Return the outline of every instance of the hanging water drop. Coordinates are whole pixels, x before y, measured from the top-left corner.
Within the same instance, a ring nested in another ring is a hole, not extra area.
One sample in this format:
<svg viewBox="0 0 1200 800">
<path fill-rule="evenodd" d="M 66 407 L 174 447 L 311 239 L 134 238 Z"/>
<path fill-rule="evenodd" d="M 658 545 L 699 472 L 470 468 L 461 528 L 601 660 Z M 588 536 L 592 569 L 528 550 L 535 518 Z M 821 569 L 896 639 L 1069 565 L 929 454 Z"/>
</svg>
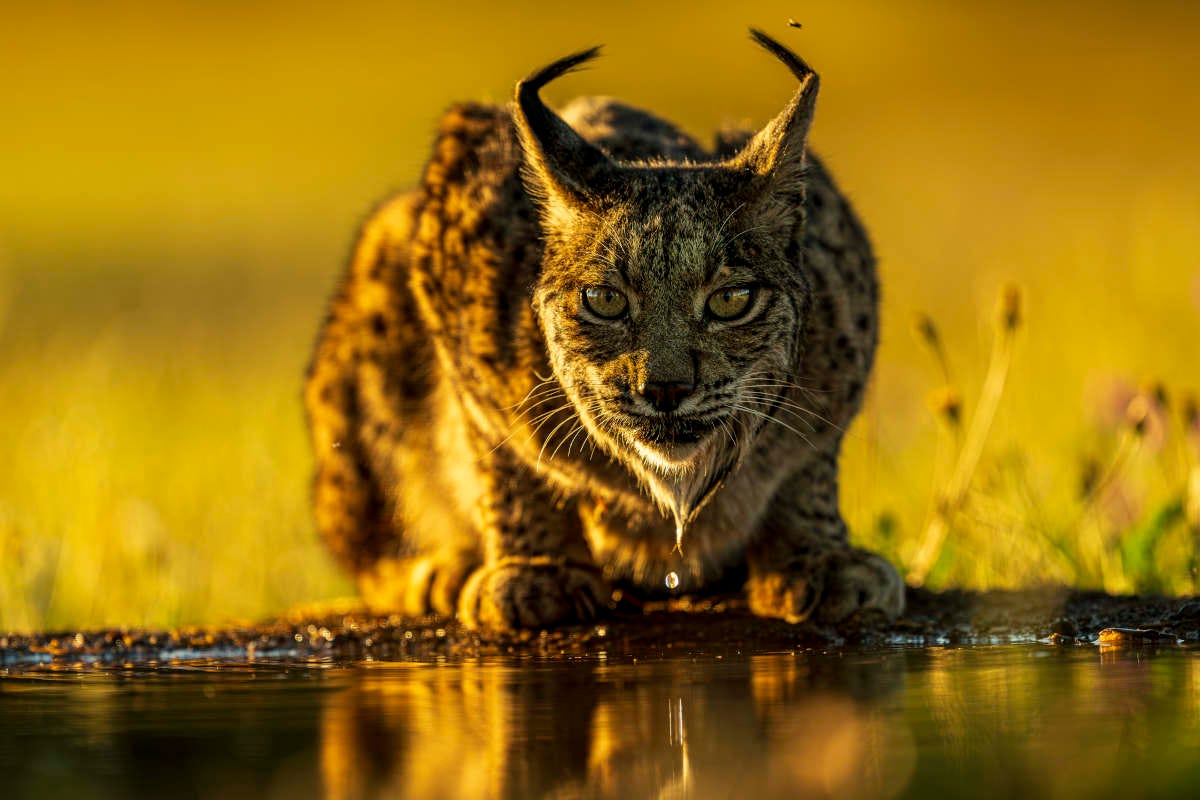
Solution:
<svg viewBox="0 0 1200 800">
<path fill-rule="evenodd" d="M 673 571 L 667 573 L 665 580 L 665 584 L 668 589 L 673 590 L 679 586 L 680 580 L 678 574 Z"/>
</svg>

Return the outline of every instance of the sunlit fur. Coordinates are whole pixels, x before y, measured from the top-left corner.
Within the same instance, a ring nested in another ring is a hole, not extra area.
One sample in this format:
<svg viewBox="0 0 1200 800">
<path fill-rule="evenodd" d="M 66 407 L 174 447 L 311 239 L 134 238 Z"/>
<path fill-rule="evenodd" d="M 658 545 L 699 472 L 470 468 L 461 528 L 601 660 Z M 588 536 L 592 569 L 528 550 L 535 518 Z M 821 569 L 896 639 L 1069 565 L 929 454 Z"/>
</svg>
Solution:
<svg viewBox="0 0 1200 800">
<path fill-rule="evenodd" d="M 595 50 L 562 59 L 520 83 L 512 109 L 465 104 L 446 114 L 420 187 L 388 204 L 368 223 L 331 311 L 310 370 L 307 402 L 317 455 L 316 514 L 322 533 L 374 607 L 459 614 L 471 626 L 528 627 L 590 617 L 602 611 L 613 580 L 661 593 L 666 572 L 678 574 L 680 591 L 696 591 L 734 577 L 745 581 L 751 606 L 759 613 L 797 620 L 813 615 L 834 622 L 864 608 L 897 614 L 904 599 L 899 577 L 881 558 L 849 547 L 837 497 L 837 457 L 843 432 L 860 406 L 877 340 L 877 290 L 872 253 L 856 217 L 805 145 L 819 85 L 814 72 L 774 41 L 756 32 L 755 38 L 792 70 L 800 86 L 784 111 L 757 134 L 726 133 L 708 150 L 667 122 L 613 100 L 584 98 L 557 115 L 540 102 L 539 87 L 596 55 Z M 752 303 L 743 317 L 721 321 L 705 310 L 710 294 L 729 286 L 753 287 Z M 583 290 L 597 285 L 617 289 L 629 303 L 621 318 L 604 319 L 584 306 Z M 644 385 L 693 386 L 675 409 L 657 411 Z"/>
</svg>

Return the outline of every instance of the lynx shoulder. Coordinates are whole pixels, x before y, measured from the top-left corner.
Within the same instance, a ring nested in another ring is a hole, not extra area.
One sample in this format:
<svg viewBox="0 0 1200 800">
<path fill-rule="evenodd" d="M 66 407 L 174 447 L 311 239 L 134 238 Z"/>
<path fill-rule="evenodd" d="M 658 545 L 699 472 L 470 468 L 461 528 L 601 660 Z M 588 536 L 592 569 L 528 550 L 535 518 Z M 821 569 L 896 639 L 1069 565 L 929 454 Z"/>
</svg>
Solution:
<svg viewBox="0 0 1200 800">
<path fill-rule="evenodd" d="M 583 98 L 557 114 L 539 100 L 540 87 L 598 55 L 594 50 L 566 57 L 518 83 L 512 106 L 460 105 L 445 114 L 419 187 L 383 206 L 366 225 L 317 342 L 306 385 L 306 403 L 317 461 L 314 495 L 317 528 L 373 608 L 458 615 L 469 625 L 493 628 L 535 627 L 588 619 L 604 612 L 614 583 L 648 594 L 665 592 L 665 575 L 676 574 L 676 592 L 742 583 L 755 613 L 797 621 L 812 617 L 835 623 L 864 610 L 896 615 L 903 606 L 903 583 L 886 560 L 850 546 L 838 503 L 837 462 L 843 432 L 859 409 L 876 348 L 878 297 L 874 260 L 862 226 L 806 143 L 819 81 L 803 60 L 757 30 L 753 38 L 791 70 L 800 85 L 785 109 L 758 133 L 724 133 L 710 149 L 654 115 L 605 98 Z"/>
</svg>

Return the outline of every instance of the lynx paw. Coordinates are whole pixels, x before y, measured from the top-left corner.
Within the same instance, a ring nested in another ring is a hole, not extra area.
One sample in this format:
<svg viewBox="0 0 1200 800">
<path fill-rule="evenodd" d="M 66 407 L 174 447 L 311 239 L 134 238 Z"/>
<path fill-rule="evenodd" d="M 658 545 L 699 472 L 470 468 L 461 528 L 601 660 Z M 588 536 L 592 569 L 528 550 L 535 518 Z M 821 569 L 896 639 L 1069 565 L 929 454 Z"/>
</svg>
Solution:
<svg viewBox="0 0 1200 800">
<path fill-rule="evenodd" d="M 359 593 L 368 607 L 375 613 L 399 612 L 407 616 L 422 616 L 433 613 L 451 617 L 454 613 L 460 593 L 469 575 L 478 565 L 480 559 L 473 553 L 452 552 L 407 559 L 382 559 L 357 577 Z"/>
<path fill-rule="evenodd" d="M 589 621 L 599 615 L 605 608 L 611 592 L 596 570 L 587 566 L 568 564 L 547 558 L 508 558 L 480 568 L 472 574 L 463 589 L 459 602 L 459 619 L 470 628 L 486 628 L 499 631 L 521 628 L 541 628 L 574 620 Z"/>
<path fill-rule="evenodd" d="M 841 622 L 855 614 L 873 612 L 880 613 L 888 619 L 894 619 L 903 612 L 905 603 L 905 585 L 896 569 L 882 557 L 864 550 L 852 549 L 828 554 L 823 563 L 825 590 L 815 614 L 817 621 L 830 624 Z"/>
<path fill-rule="evenodd" d="M 746 586 L 748 600 L 751 610 L 758 616 L 780 618 L 793 623 L 804 621 L 810 617 L 821 599 L 824 589 L 824 575 L 820 570 L 806 569 L 797 564 L 781 570 L 766 572 L 752 576 Z"/>
<path fill-rule="evenodd" d="M 858 613 L 877 612 L 892 620 L 903 611 L 905 595 L 904 583 L 894 568 L 882 557 L 864 550 L 850 549 L 830 552 L 816 561 L 754 576 L 747 583 L 748 601 L 753 612 L 761 616 L 781 618 L 793 623 L 811 619 L 826 624 L 837 624 Z"/>
</svg>

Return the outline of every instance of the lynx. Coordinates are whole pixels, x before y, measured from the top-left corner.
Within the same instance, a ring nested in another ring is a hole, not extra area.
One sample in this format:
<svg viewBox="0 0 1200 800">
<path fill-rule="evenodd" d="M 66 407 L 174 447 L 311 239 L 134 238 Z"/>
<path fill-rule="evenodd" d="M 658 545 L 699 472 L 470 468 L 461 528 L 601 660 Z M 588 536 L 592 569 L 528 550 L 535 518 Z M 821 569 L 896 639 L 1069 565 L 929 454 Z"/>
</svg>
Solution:
<svg viewBox="0 0 1200 800">
<path fill-rule="evenodd" d="M 670 123 L 609 98 L 580 98 L 557 115 L 539 99 L 542 87 L 598 56 L 598 47 L 558 60 L 518 83 L 511 108 L 463 103 L 445 114 L 419 187 L 386 203 L 366 224 L 317 343 L 307 380 L 306 403 L 316 455 L 315 512 L 318 528 L 337 559 L 354 574 L 365 603 L 378 610 L 456 615 L 468 626 L 505 631 L 589 620 L 606 611 L 615 585 L 648 595 L 741 585 L 756 615 L 834 624 L 863 611 L 895 616 L 903 607 L 903 582 L 884 558 L 850 546 L 838 499 L 838 455 L 844 431 L 860 407 L 877 343 L 878 291 L 872 252 L 863 228 L 807 143 L 819 78 L 798 56 L 762 32 L 751 30 L 752 38 L 790 69 L 800 85 L 786 108 L 758 133 L 723 132 L 709 150 Z"/>
</svg>

